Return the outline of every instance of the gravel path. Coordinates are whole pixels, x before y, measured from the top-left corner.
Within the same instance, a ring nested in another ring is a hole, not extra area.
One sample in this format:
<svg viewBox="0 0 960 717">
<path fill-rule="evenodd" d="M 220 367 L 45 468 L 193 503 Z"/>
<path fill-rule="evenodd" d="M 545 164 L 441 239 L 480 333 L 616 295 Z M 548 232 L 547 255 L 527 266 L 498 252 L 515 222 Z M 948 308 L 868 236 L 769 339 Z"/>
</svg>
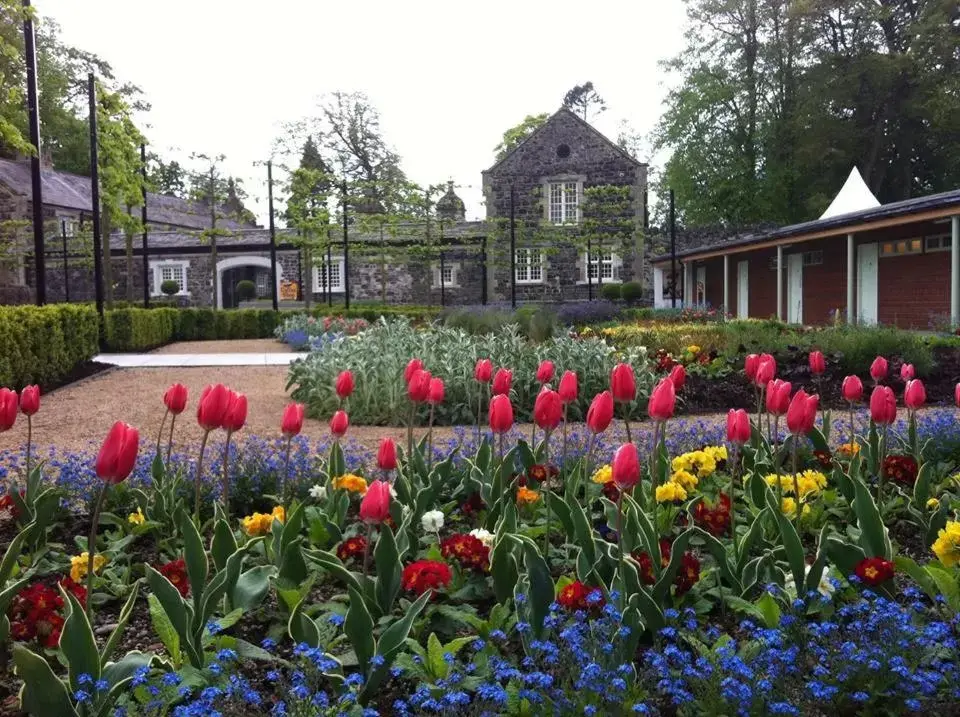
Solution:
<svg viewBox="0 0 960 717">
<path fill-rule="evenodd" d="M 150 353 L 161 354 L 251 353 L 291 353 L 290 346 L 275 339 L 248 339 L 246 340 L 224 340 L 180 342 L 166 345 Z"/>
</svg>

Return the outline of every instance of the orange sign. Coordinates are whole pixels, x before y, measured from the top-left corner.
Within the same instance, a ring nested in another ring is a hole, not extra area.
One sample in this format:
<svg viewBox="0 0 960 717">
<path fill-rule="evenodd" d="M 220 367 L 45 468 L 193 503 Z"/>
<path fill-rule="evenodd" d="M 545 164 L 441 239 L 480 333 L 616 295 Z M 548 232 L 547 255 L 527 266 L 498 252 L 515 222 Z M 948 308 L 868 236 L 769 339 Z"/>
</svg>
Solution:
<svg viewBox="0 0 960 717">
<path fill-rule="evenodd" d="M 280 300 L 289 301 L 297 301 L 299 288 L 298 282 L 294 281 L 282 281 L 280 287 Z"/>
</svg>

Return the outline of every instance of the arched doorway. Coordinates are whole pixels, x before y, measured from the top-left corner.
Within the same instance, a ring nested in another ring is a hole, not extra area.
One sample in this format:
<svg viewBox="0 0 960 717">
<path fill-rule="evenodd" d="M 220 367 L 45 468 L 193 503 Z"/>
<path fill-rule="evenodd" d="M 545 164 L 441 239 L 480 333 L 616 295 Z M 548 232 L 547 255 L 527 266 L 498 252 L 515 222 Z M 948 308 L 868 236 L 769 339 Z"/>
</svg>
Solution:
<svg viewBox="0 0 960 717">
<path fill-rule="evenodd" d="M 250 255 L 233 257 L 218 261 L 216 266 L 217 274 L 218 294 L 216 298 L 218 308 L 236 308 L 239 303 L 236 290 L 236 284 L 243 280 L 250 280 L 261 289 L 265 288 L 266 298 L 271 298 L 269 293 L 271 264 L 269 258 Z M 283 266 L 277 262 L 277 285 L 275 289 L 279 300 L 279 289 L 283 279 Z"/>
</svg>

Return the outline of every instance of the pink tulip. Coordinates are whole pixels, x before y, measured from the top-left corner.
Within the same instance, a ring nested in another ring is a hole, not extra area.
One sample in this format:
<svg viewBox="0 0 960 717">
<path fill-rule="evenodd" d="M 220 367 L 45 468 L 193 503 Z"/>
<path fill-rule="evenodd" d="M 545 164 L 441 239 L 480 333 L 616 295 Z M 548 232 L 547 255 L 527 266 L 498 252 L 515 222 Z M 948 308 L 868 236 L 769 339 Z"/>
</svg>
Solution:
<svg viewBox="0 0 960 717">
<path fill-rule="evenodd" d="M 179 383 L 175 383 L 168 388 L 163 397 L 164 404 L 169 412 L 177 416 L 184 411 L 187 403 L 188 393 L 187 387 Z"/>
<path fill-rule="evenodd" d="M 563 411 L 561 398 L 557 392 L 544 387 L 538 395 L 535 402 L 534 411 L 534 420 L 538 427 L 547 432 L 554 430 L 560 423 L 562 419 Z"/>
<path fill-rule="evenodd" d="M 537 382 L 543 384 L 552 381 L 555 369 L 553 362 L 548 360 L 544 360 L 539 364 L 536 376 Z"/>
<path fill-rule="evenodd" d="M 787 413 L 790 403 L 792 387 L 791 383 L 780 379 L 775 379 L 767 383 L 765 400 L 767 412 L 775 416 L 781 416 Z"/>
<path fill-rule="evenodd" d="M 861 401 L 863 394 L 863 385 L 860 379 L 856 375 L 851 375 L 844 378 L 841 388 L 842 395 L 844 399 L 851 403 Z"/>
<path fill-rule="evenodd" d="M 430 389 L 430 384 L 432 377 L 429 371 L 421 369 L 417 369 L 411 376 L 407 384 L 407 390 L 409 399 L 416 403 L 422 403 L 428 400 Z"/>
<path fill-rule="evenodd" d="M 619 363 L 611 370 L 610 383 L 610 390 L 615 401 L 619 403 L 628 403 L 634 400 L 636 396 L 636 387 L 635 374 L 632 366 L 624 363 Z"/>
<path fill-rule="evenodd" d="M 223 427 L 223 422 L 231 400 L 231 392 L 222 384 L 217 384 L 205 387 L 198 402 L 197 413 L 197 422 L 204 430 L 209 431 Z"/>
<path fill-rule="evenodd" d="M 381 524 L 390 517 L 390 484 L 380 480 L 375 480 L 369 486 L 361 502 L 359 512 L 360 519 L 369 524 Z"/>
<path fill-rule="evenodd" d="M 787 425 L 790 432 L 796 435 L 805 435 L 812 431 L 814 426 L 819 400 L 818 395 L 808 395 L 802 389 L 797 391 L 790 403 L 787 412 Z"/>
<path fill-rule="evenodd" d="M 871 394 L 870 405 L 871 418 L 876 424 L 883 425 L 889 425 L 895 422 L 897 413 L 897 408 L 895 395 L 892 389 L 887 386 L 877 386 Z"/>
<path fill-rule="evenodd" d="M 901 379 L 905 382 L 909 381 L 915 378 L 915 370 L 913 364 L 905 363 L 901 365 L 900 371 L 900 375 Z"/>
<path fill-rule="evenodd" d="M 31 385 L 23 388 L 20 397 L 20 410 L 24 415 L 31 416 L 35 414 L 40 409 L 40 388 L 36 385 Z"/>
<path fill-rule="evenodd" d="M 769 354 L 761 354 L 759 358 L 755 380 L 755 384 L 759 387 L 763 387 L 776 376 L 777 365 L 774 357 Z"/>
<path fill-rule="evenodd" d="M 756 383 L 756 378 L 760 357 L 756 354 L 750 354 L 746 356 L 744 364 L 745 372 L 747 379 L 752 383 Z"/>
<path fill-rule="evenodd" d="M 494 433 L 501 434 L 508 432 L 513 426 L 514 418 L 512 406 L 509 397 L 503 394 L 499 394 L 492 397 L 489 407 L 489 426 Z"/>
<path fill-rule="evenodd" d="M 879 382 L 886 378 L 888 373 L 888 362 L 882 356 L 877 356 L 871 365 L 870 372 L 871 377 L 875 382 Z"/>
<path fill-rule="evenodd" d="M 499 368 L 494 376 L 492 386 L 492 393 L 495 395 L 508 395 L 511 389 L 512 383 L 512 371 L 505 368 Z"/>
<path fill-rule="evenodd" d="M 117 421 L 110 430 L 98 454 L 95 465 L 96 474 L 100 478 L 109 483 L 117 484 L 124 481 L 130 474 L 135 464 L 139 448 L 139 435 L 137 429 L 123 422 Z"/>
<path fill-rule="evenodd" d="M 599 434 L 604 432 L 609 426 L 612 421 L 614 412 L 614 403 L 612 395 L 609 391 L 604 391 L 595 396 L 587 412 L 586 421 L 589 428 L 594 434 Z M 960 384 L 958 384 L 958 390 L 960 390 Z M 958 405 L 960 405 L 960 399 L 958 399 Z"/>
<path fill-rule="evenodd" d="M 333 414 L 329 425 L 331 433 L 338 438 L 339 438 L 345 435 L 349 426 L 349 421 L 348 414 L 342 410 L 338 410 Z"/>
<path fill-rule="evenodd" d="M 686 372 L 684 366 L 681 364 L 676 364 L 671 371 L 669 375 L 670 378 L 674 384 L 675 389 L 678 393 L 682 389 L 685 384 L 686 376 Z"/>
<path fill-rule="evenodd" d="M 676 400 L 674 382 L 668 377 L 661 380 L 654 389 L 648 401 L 648 414 L 653 420 L 661 422 L 667 420 L 673 416 Z"/>
<path fill-rule="evenodd" d="M 352 372 L 348 370 L 343 370 L 338 376 L 335 383 L 335 390 L 339 398 L 343 400 L 349 397 L 354 390 L 355 386 L 354 377 Z"/>
<path fill-rule="evenodd" d="M 14 426 L 18 414 L 19 402 L 18 397 L 16 392 L 7 388 L 0 388 L 0 433 L 9 430 Z M 957 388 L 960 389 L 960 383 Z"/>
<path fill-rule="evenodd" d="M 745 410 L 741 409 L 730 409 L 727 418 L 727 441 L 732 444 L 741 446 L 750 440 L 751 433 L 751 429 L 749 417 Z"/>
<path fill-rule="evenodd" d="M 431 378 L 429 385 L 427 400 L 430 404 L 437 405 L 443 402 L 445 394 L 445 386 L 443 380 L 437 377 Z"/>
<path fill-rule="evenodd" d="M 474 379 L 481 383 L 488 383 L 491 381 L 492 373 L 492 362 L 488 359 L 479 359 L 475 366 Z"/>
<path fill-rule="evenodd" d="M 413 358 L 408 363 L 404 371 L 404 379 L 408 384 L 416 371 L 423 370 L 424 366 L 423 362 L 418 358 Z"/>
<path fill-rule="evenodd" d="M 568 370 L 564 372 L 559 384 L 558 390 L 561 400 L 565 405 L 576 401 L 578 397 L 578 378 L 576 372 Z"/>
<path fill-rule="evenodd" d="M 918 379 L 912 379 L 907 381 L 904 393 L 904 404 L 911 410 L 916 410 L 922 407 L 926 400 L 925 388 L 923 382 Z"/>
<path fill-rule="evenodd" d="M 397 451 L 395 441 L 391 438 L 383 438 L 380 442 L 377 457 L 377 463 L 379 468 L 384 471 L 389 471 L 394 470 L 397 466 Z"/>
<path fill-rule="evenodd" d="M 811 373 L 816 376 L 823 374 L 826 370 L 826 366 L 824 357 L 822 351 L 812 351 L 809 355 L 809 365 Z"/>
<path fill-rule="evenodd" d="M 231 391 L 229 393 L 229 402 L 223 418 L 222 425 L 228 432 L 234 432 L 242 429 L 246 421 L 248 405 L 246 395 Z"/>
<path fill-rule="evenodd" d="M 292 403 L 287 405 L 282 416 L 281 427 L 281 431 L 284 437 L 290 438 L 299 434 L 302 429 L 304 418 L 304 405 L 299 403 Z"/>
<path fill-rule="evenodd" d="M 638 483 L 640 479 L 640 469 L 639 458 L 636 446 L 632 443 L 625 443 L 618 448 L 614 455 L 612 463 L 612 477 L 618 488 L 622 490 L 629 489 Z"/>
</svg>

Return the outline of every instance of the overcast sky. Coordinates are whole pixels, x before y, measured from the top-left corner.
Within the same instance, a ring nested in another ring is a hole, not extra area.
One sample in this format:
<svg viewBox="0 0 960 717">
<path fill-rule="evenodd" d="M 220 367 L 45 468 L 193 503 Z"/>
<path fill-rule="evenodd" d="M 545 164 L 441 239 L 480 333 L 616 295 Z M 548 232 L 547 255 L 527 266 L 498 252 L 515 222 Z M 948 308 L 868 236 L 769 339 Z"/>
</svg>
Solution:
<svg viewBox="0 0 960 717">
<path fill-rule="evenodd" d="M 366 92 L 380 112 L 383 133 L 401 156 L 406 175 L 422 185 L 454 179 L 467 206 L 468 219 L 484 217 L 479 173 L 490 165 L 503 131 L 532 113 L 556 111 L 567 89 L 591 79 L 609 108 L 590 122 L 614 140 L 622 119 L 644 134 L 651 132 L 660 113 L 667 82 L 657 63 L 680 50 L 685 17 L 682 0 L 601 0 L 581 1 L 485 0 L 481 2 L 408 0 L 274 0 L 268 3 L 239 0 L 33 0 L 38 11 L 60 23 L 65 41 L 109 60 L 120 79 L 140 85 L 153 109 L 142 118 L 154 150 L 184 158 L 194 151 L 227 156 L 226 171 L 243 179 L 254 200 L 251 207 L 265 222 L 265 170 L 253 163 L 266 160 L 283 122 L 310 115 L 320 94 L 336 90 Z"/>
</svg>

